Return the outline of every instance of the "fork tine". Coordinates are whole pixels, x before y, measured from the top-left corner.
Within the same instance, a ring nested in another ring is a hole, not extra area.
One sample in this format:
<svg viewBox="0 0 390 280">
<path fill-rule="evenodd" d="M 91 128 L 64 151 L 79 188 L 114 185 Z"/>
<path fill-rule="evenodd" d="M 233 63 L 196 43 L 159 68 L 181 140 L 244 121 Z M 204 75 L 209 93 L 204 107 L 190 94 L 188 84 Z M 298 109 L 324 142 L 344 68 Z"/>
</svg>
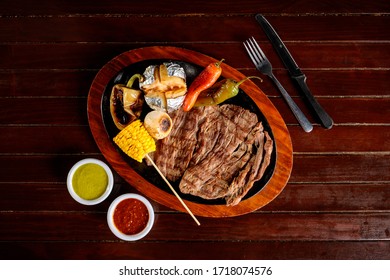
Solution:
<svg viewBox="0 0 390 280">
<path fill-rule="evenodd" d="M 259 64 L 258 60 L 256 58 L 253 53 L 254 53 L 251 48 L 249 44 L 248 43 L 248 41 L 247 41 L 243 43 L 246 50 L 250 57 L 252 61 L 255 65 Z M 245 44 L 246 42 L 247 44 Z"/>
<path fill-rule="evenodd" d="M 251 45 L 252 45 L 255 52 L 257 54 L 261 61 L 263 61 L 267 59 L 264 53 L 254 38 L 255 37 L 251 37 L 250 39 Z"/>
<path fill-rule="evenodd" d="M 250 50 L 257 63 L 257 64 L 261 65 L 262 64 L 264 60 L 263 58 L 256 49 L 252 42 L 249 40 L 248 39 L 247 43 Z"/>
<path fill-rule="evenodd" d="M 256 57 L 259 64 L 262 64 L 263 58 L 260 54 L 256 49 L 252 42 L 250 40 L 249 43 L 249 47 L 255 57 Z"/>
</svg>

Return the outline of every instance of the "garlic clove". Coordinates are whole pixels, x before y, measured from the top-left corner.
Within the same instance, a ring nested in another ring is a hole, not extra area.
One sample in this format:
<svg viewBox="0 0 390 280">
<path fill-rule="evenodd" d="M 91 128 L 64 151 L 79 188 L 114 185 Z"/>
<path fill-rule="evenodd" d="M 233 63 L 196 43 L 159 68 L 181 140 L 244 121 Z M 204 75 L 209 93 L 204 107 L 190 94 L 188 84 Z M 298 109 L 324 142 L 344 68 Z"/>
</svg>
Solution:
<svg viewBox="0 0 390 280">
<path fill-rule="evenodd" d="M 153 138 L 158 139 L 162 139 L 168 136 L 171 131 L 172 127 L 172 120 L 168 114 L 162 111 L 150 111 L 145 117 L 144 121 L 144 125 L 146 129 Z"/>
</svg>

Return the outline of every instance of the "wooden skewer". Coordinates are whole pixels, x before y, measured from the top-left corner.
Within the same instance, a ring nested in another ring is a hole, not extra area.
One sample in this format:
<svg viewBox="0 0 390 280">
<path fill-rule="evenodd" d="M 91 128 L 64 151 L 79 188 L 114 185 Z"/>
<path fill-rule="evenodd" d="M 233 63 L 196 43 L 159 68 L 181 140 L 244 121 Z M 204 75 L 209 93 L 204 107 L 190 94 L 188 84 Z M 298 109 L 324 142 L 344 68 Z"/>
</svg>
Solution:
<svg viewBox="0 0 390 280">
<path fill-rule="evenodd" d="M 194 220 L 197 224 L 199 227 L 200 223 L 197 219 L 178 194 L 170 183 L 162 173 L 160 170 L 147 153 L 146 157 L 152 164 L 153 166 L 157 171 L 166 183 L 170 188 L 174 194 L 176 196 L 183 206 Z"/>
</svg>

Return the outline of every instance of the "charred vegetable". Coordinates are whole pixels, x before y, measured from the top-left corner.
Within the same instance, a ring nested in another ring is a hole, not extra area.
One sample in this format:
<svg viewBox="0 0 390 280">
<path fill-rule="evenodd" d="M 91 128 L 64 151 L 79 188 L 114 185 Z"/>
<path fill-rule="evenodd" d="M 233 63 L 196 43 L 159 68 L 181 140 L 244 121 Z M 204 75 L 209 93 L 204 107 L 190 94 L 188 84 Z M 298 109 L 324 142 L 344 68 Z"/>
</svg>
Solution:
<svg viewBox="0 0 390 280">
<path fill-rule="evenodd" d="M 122 130 L 129 124 L 135 120 L 140 116 L 142 109 L 144 100 L 142 97 L 142 90 L 137 90 L 132 88 L 133 84 L 136 79 L 143 80 L 143 76 L 139 74 L 134 74 L 130 79 L 126 85 L 120 84 L 115 85 L 112 90 L 110 97 L 110 112 L 115 125 L 118 129 Z"/>
<path fill-rule="evenodd" d="M 212 63 L 207 66 L 195 79 L 191 84 L 189 88 L 183 103 L 183 111 L 189 111 L 193 107 L 200 93 L 205 90 L 209 88 L 217 81 L 220 76 L 222 72 L 222 68 L 220 66 L 224 59 L 216 63 Z"/>
<path fill-rule="evenodd" d="M 239 87 L 241 84 L 249 79 L 256 78 L 262 81 L 262 79 L 256 76 L 250 76 L 238 82 L 234 80 L 230 79 L 225 79 L 214 84 L 213 86 L 206 90 L 201 92 L 194 106 L 198 107 L 202 106 L 215 105 L 219 104 L 237 95 L 239 91 Z"/>
<path fill-rule="evenodd" d="M 168 136 L 171 131 L 172 127 L 172 120 L 168 114 L 162 111 L 150 111 L 145 117 L 144 121 L 144 125 L 146 129 L 153 138 L 158 139 L 162 139 Z"/>
</svg>

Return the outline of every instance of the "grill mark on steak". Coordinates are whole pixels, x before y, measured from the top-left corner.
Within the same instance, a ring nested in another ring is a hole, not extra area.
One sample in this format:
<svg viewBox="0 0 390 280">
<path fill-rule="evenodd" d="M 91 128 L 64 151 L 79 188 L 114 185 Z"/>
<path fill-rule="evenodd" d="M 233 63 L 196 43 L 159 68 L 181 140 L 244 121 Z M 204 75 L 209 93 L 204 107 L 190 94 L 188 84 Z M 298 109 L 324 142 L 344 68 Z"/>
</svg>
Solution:
<svg viewBox="0 0 390 280">
<path fill-rule="evenodd" d="M 169 137 L 162 139 L 158 144 L 156 148 L 157 150 L 154 154 L 154 161 L 164 175 L 171 181 L 176 181 L 181 178 L 191 159 L 197 143 L 197 133 L 200 121 L 206 113 L 207 114 L 203 108 L 195 109 L 193 114 L 188 114 L 181 110 L 175 111 L 171 116 L 173 124 L 173 127 Z"/>
<path fill-rule="evenodd" d="M 199 130 L 197 136 L 198 143 L 195 151 L 191 160 L 191 165 L 195 165 L 208 156 L 208 153 L 214 149 L 218 142 L 218 138 L 220 137 L 220 132 L 223 128 L 223 124 L 220 120 L 220 115 L 219 111 L 215 110 L 210 110 L 210 106 L 207 111 L 208 115 L 203 121 L 201 125 L 199 125 Z"/>
<path fill-rule="evenodd" d="M 264 132 L 262 124 L 258 120 L 257 115 L 239 106 L 229 104 L 220 106 L 211 106 L 195 108 L 188 112 L 176 111 L 171 115 L 174 126 L 170 135 L 158 143 L 154 158 L 157 165 L 165 176 L 172 181 L 181 180 L 179 186 L 181 192 L 198 196 L 207 199 L 225 198 L 227 205 L 236 205 L 246 194 L 257 180 L 262 177 L 266 168 L 269 164 L 272 151 L 273 143 L 267 132 Z"/>
<path fill-rule="evenodd" d="M 270 162 L 273 149 L 273 141 L 266 130 L 262 135 L 262 137 L 257 141 L 256 145 L 259 145 L 256 156 L 252 159 L 254 164 L 249 167 L 247 166 L 232 183 L 231 187 L 233 191 L 233 193 L 226 197 L 226 201 L 227 205 L 232 206 L 237 205 L 241 200 L 248 192 L 256 181 L 260 180 L 264 173 Z M 244 179 L 248 177 L 249 176 L 245 183 Z M 264 135 L 265 137 L 265 143 L 264 140 Z"/>
<path fill-rule="evenodd" d="M 198 164 L 188 168 L 185 172 L 180 182 L 179 186 L 180 190 L 184 193 L 195 195 L 207 199 L 213 199 L 223 197 L 227 195 L 229 185 L 223 180 L 215 176 L 215 170 L 222 167 L 220 166 L 224 163 L 220 159 L 224 156 L 223 152 L 213 154 L 211 157 L 210 155 Z"/>
</svg>

